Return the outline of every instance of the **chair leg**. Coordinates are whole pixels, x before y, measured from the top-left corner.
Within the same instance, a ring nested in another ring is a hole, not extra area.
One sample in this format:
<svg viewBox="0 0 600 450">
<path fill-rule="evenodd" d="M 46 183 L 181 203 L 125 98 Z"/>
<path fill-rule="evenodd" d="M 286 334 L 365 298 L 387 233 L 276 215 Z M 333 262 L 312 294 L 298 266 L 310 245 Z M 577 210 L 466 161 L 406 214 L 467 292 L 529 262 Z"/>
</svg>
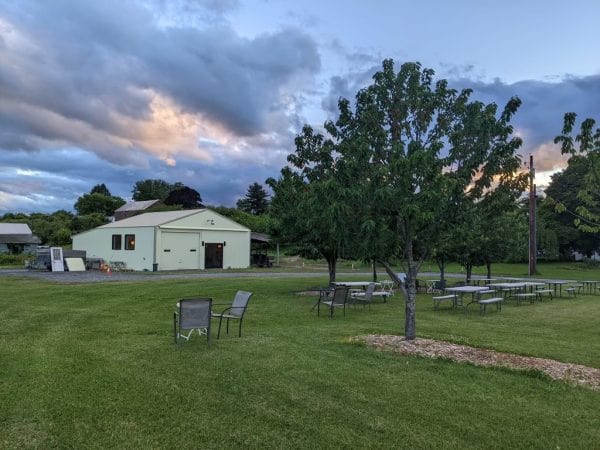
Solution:
<svg viewBox="0 0 600 450">
<path fill-rule="evenodd" d="M 220 337 L 220 333 L 222 321 L 222 318 L 224 317 L 220 316 L 219 321 L 219 325 L 217 339 L 221 338 Z"/>
<path fill-rule="evenodd" d="M 238 337 L 241 337 L 242 321 L 243 319 L 241 318 L 239 322 L 239 330 Z"/>
<path fill-rule="evenodd" d="M 175 344 L 179 343 L 178 342 L 177 335 L 177 313 L 174 313 L 173 319 L 174 339 Z"/>
<path fill-rule="evenodd" d="M 229 320 L 230 322 L 229 318 L 227 318 L 226 327 L 226 332 L 227 336 L 229 332 Z"/>
</svg>

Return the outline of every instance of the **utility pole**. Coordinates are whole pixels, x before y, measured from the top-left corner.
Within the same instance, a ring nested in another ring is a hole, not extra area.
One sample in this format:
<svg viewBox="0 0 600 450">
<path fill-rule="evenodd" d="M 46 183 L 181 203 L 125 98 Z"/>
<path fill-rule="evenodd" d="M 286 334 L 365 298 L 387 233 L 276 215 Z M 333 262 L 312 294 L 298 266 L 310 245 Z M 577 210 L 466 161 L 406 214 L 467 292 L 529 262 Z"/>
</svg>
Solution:
<svg viewBox="0 0 600 450">
<path fill-rule="evenodd" d="M 536 264 L 537 258 L 536 220 L 536 185 L 534 184 L 535 172 L 533 161 L 533 155 L 530 155 L 529 170 L 530 168 L 529 201 L 529 272 L 529 276 L 537 274 Z"/>
</svg>

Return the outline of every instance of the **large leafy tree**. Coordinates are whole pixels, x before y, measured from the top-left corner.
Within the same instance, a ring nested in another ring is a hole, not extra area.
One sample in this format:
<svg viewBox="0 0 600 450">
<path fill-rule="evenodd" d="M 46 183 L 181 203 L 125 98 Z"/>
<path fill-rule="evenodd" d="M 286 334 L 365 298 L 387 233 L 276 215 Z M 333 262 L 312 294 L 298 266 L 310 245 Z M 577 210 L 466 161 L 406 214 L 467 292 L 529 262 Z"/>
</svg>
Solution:
<svg viewBox="0 0 600 450">
<path fill-rule="evenodd" d="M 522 141 L 512 135 L 511 117 L 520 105 L 520 100 L 512 98 L 497 118 L 498 106 L 469 100 L 471 90 L 457 91 L 449 88 L 445 80 L 433 81 L 434 72 L 415 63 L 403 64 L 397 73 L 392 60 L 385 60 L 382 71 L 375 74 L 373 84 L 357 93 L 354 112 L 349 101 L 342 99 L 339 104 L 340 114 L 338 122 L 326 124 L 326 128 L 336 141 L 336 150 L 344 164 L 338 164 L 359 194 L 353 196 L 358 213 L 352 219 L 358 223 L 356 241 L 372 238 L 374 246 L 383 252 L 378 256 L 390 275 L 399 281 L 389 261 L 396 255 L 404 261 L 408 284 L 405 307 L 405 335 L 408 340 L 416 337 L 415 321 L 416 276 L 420 266 L 435 242 L 438 224 L 444 221 L 447 211 L 464 201 L 466 197 L 479 198 L 496 185 L 512 183 L 521 162 L 516 152 Z M 370 229 L 381 229 L 382 233 L 363 233 Z"/>
<path fill-rule="evenodd" d="M 138 201 L 155 200 L 157 199 L 163 201 L 166 199 L 171 191 L 185 187 L 180 181 L 172 184 L 160 179 L 147 179 L 138 181 L 135 183 L 132 191 L 133 196 L 133 200 Z"/>
<path fill-rule="evenodd" d="M 245 196 L 237 201 L 237 207 L 245 212 L 256 215 L 261 215 L 267 212 L 269 204 L 269 197 L 263 186 L 256 182 L 255 182 L 249 186 Z"/>
<path fill-rule="evenodd" d="M 271 213 L 277 220 L 278 225 L 272 228 L 272 234 L 282 241 L 295 244 L 303 256 L 310 257 L 322 256 L 327 261 L 330 282 L 335 281 L 337 260 L 347 244 L 349 228 L 354 221 L 354 214 L 346 197 L 348 192 L 342 179 L 343 174 L 339 166 L 340 160 L 336 157 L 334 142 L 315 132 L 310 126 L 305 126 L 302 133 L 295 138 L 296 152 L 288 156 L 289 166 L 283 168 L 279 180 L 271 178 L 266 181 L 274 192 L 271 204 Z"/>
<path fill-rule="evenodd" d="M 570 158 L 567 167 L 561 172 L 554 174 L 549 185 L 545 191 L 546 197 L 539 210 L 540 228 L 550 230 L 555 234 L 561 256 L 568 259 L 573 251 L 578 251 L 589 256 L 600 247 L 600 233 L 589 233 L 591 225 L 588 221 L 581 218 L 577 212 L 582 203 L 579 196 L 580 192 L 587 190 L 587 180 L 590 174 L 590 162 L 588 156 L 576 155 Z M 589 207 L 588 211 L 592 213 L 598 209 Z"/>
<path fill-rule="evenodd" d="M 188 209 L 203 208 L 202 199 L 200 193 L 195 190 L 191 188 L 186 186 L 182 186 L 171 191 L 168 195 L 164 200 L 165 205 L 180 205 L 184 209 Z"/>
<path fill-rule="evenodd" d="M 110 192 L 104 184 L 100 184 L 94 186 L 89 193 L 79 197 L 74 206 L 75 209 L 79 215 L 85 215 L 97 213 L 107 216 L 113 215 L 115 210 L 125 204 L 125 200 L 120 197 L 110 195 Z"/>
<path fill-rule="evenodd" d="M 583 184 L 577 193 L 578 204 L 573 211 L 567 208 L 560 198 L 557 199 L 557 212 L 568 212 L 574 216 L 574 223 L 582 231 L 593 233 L 600 233 L 600 128 L 594 128 L 596 124 L 595 119 L 587 118 L 581 124 L 579 132 L 573 136 L 577 114 L 572 112 L 565 114 L 562 134 L 556 137 L 554 143 L 561 143 L 561 150 L 563 154 L 569 154 L 575 156 L 583 156 L 587 171 L 583 180 Z"/>
</svg>

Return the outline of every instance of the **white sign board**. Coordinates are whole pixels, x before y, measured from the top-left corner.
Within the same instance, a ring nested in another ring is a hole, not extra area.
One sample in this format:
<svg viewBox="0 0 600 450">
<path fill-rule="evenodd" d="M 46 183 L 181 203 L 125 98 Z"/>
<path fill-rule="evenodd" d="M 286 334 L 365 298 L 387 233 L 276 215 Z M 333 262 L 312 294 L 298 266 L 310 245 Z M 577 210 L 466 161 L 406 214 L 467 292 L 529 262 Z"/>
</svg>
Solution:
<svg viewBox="0 0 600 450">
<path fill-rule="evenodd" d="M 63 256 L 63 252 L 61 247 L 50 247 L 52 272 L 64 272 Z"/>
</svg>

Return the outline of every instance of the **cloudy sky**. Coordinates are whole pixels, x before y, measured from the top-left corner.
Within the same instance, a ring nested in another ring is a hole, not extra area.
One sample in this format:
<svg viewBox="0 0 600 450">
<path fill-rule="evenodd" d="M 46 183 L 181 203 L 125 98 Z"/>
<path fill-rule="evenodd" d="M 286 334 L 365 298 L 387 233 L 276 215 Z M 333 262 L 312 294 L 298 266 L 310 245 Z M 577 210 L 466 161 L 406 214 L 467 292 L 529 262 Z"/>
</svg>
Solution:
<svg viewBox="0 0 600 450">
<path fill-rule="evenodd" d="M 134 181 L 153 178 L 182 182 L 200 192 L 206 204 L 233 206 L 251 183 L 278 175 L 288 153 L 293 151 L 293 139 L 305 122 L 318 127 L 334 116 L 338 97 L 352 98 L 358 89 L 366 85 L 385 57 L 397 62 L 418 61 L 458 87 L 473 87 L 477 98 L 504 105 L 511 96 L 518 95 L 524 102 L 513 123 L 524 140 L 522 155 L 535 154 L 539 185 L 566 163 L 551 140 L 561 130 L 563 113 L 574 110 L 581 117 L 600 118 L 599 1 L 513 0 L 432 0 L 423 3 L 398 0 L 253 0 L 0 0 L 0 212 L 50 212 L 60 209 L 72 210 L 75 200 L 97 183 L 105 183 L 113 194 L 130 199 Z"/>
</svg>

